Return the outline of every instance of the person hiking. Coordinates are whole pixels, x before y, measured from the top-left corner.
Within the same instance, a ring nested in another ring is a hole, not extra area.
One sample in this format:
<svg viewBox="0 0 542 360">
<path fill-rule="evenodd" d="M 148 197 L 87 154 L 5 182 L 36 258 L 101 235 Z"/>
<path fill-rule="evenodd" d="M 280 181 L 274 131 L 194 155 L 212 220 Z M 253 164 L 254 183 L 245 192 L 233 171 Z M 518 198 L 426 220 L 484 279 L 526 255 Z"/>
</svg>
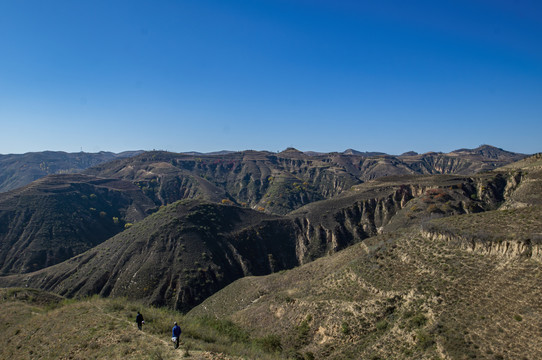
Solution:
<svg viewBox="0 0 542 360">
<path fill-rule="evenodd" d="M 174 322 L 174 326 L 172 329 L 172 341 L 174 342 L 175 348 L 176 350 L 179 346 L 179 341 L 181 333 L 181 329 L 178 325 L 177 322 Z"/>
<path fill-rule="evenodd" d="M 143 316 L 141 315 L 139 311 L 137 312 L 136 321 L 137 325 L 139 330 L 142 330 L 142 324 L 144 324 Z"/>
</svg>

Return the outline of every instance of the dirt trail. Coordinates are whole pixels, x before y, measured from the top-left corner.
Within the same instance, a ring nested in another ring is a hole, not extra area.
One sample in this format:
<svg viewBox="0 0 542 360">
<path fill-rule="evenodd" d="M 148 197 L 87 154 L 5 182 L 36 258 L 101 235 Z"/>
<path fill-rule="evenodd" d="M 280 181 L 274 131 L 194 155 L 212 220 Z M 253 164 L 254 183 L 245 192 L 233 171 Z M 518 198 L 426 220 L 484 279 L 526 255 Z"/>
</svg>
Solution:
<svg viewBox="0 0 542 360">
<path fill-rule="evenodd" d="M 205 360 L 242 360 L 241 358 L 228 356 L 223 354 L 210 352 L 206 351 L 196 350 L 189 350 L 189 354 L 187 356 L 186 351 L 181 342 L 178 350 L 177 348 L 178 354 L 173 358 L 176 359 Z M 129 326 L 135 328 L 136 324 L 123 318 L 117 317 L 113 315 L 106 312 L 103 308 L 96 304 L 92 305 L 97 309 L 103 314 L 109 317 L 118 321 L 126 323 Z M 155 335 L 149 333 L 144 331 L 139 332 L 145 336 L 151 338 L 160 342 L 166 347 L 168 351 L 173 351 L 173 343 L 165 340 Z"/>
</svg>

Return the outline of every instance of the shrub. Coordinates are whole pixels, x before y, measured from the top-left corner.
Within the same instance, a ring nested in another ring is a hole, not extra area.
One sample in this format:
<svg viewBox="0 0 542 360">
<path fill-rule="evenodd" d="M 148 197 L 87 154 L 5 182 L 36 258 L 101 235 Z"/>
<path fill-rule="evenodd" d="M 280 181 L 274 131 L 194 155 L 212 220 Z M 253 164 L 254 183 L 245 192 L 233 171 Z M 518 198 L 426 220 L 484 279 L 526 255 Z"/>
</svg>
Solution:
<svg viewBox="0 0 542 360">
<path fill-rule="evenodd" d="M 428 320 L 426 316 L 422 314 L 418 314 L 411 318 L 408 323 L 408 326 L 410 329 L 417 328 L 424 326 Z"/>
<path fill-rule="evenodd" d="M 301 345 L 305 345 L 308 341 L 308 337 L 310 329 L 310 325 L 309 324 L 310 319 L 308 316 L 307 319 L 303 320 L 299 326 L 296 326 L 296 333 L 297 343 Z"/>
<path fill-rule="evenodd" d="M 273 353 L 282 351 L 282 347 L 280 339 L 280 337 L 276 335 L 267 335 L 266 337 L 260 338 L 255 339 L 254 342 L 257 347 L 268 353 Z"/>
<path fill-rule="evenodd" d="M 375 326 L 378 331 L 382 331 L 386 330 L 388 326 L 388 322 L 385 320 L 381 320 L 375 324 Z"/>
<path fill-rule="evenodd" d="M 350 332 L 350 328 L 347 322 L 343 322 L 341 325 L 341 332 L 345 335 L 349 335 L 351 331 Z"/>
<path fill-rule="evenodd" d="M 424 350 L 430 347 L 436 343 L 430 334 L 424 330 L 419 330 L 417 333 L 417 347 L 420 349 Z"/>
</svg>

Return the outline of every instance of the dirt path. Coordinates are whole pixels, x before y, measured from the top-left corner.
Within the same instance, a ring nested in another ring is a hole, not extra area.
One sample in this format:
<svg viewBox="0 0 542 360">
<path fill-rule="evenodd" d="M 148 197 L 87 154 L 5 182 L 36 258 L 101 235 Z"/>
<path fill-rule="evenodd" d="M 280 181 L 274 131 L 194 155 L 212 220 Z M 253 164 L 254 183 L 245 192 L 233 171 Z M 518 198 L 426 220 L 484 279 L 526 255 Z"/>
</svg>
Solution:
<svg viewBox="0 0 542 360">
<path fill-rule="evenodd" d="M 180 343 L 179 349 L 175 350 L 173 348 L 173 343 L 165 340 L 158 336 L 148 333 L 143 330 L 139 332 L 144 336 L 151 338 L 163 344 L 169 354 L 174 351 L 178 352 L 178 354 L 174 355 L 174 359 L 206 360 L 242 360 L 242 358 L 236 357 L 232 357 L 227 355 L 205 351 L 197 350 L 191 350 L 187 351 Z M 136 324 L 128 320 L 118 317 L 106 312 L 103 308 L 96 304 L 92 305 L 103 314 L 112 319 L 125 323 L 132 328 L 136 328 Z"/>
</svg>

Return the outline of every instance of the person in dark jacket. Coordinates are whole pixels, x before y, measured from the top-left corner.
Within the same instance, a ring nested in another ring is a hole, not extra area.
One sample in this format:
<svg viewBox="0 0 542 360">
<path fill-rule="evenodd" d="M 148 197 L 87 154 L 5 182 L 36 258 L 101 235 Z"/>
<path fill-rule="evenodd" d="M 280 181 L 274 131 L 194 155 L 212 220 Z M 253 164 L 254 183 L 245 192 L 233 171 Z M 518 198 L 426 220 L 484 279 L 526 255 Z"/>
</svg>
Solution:
<svg viewBox="0 0 542 360">
<path fill-rule="evenodd" d="M 142 324 L 144 324 L 143 316 L 141 315 L 139 311 L 138 312 L 136 318 L 136 322 L 139 330 L 142 330 Z"/>
<path fill-rule="evenodd" d="M 175 345 L 175 349 L 177 349 L 179 345 L 179 341 L 181 333 L 181 329 L 178 325 L 177 322 L 174 322 L 174 326 L 172 329 L 172 341 L 173 341 Z"/>
</svg>

